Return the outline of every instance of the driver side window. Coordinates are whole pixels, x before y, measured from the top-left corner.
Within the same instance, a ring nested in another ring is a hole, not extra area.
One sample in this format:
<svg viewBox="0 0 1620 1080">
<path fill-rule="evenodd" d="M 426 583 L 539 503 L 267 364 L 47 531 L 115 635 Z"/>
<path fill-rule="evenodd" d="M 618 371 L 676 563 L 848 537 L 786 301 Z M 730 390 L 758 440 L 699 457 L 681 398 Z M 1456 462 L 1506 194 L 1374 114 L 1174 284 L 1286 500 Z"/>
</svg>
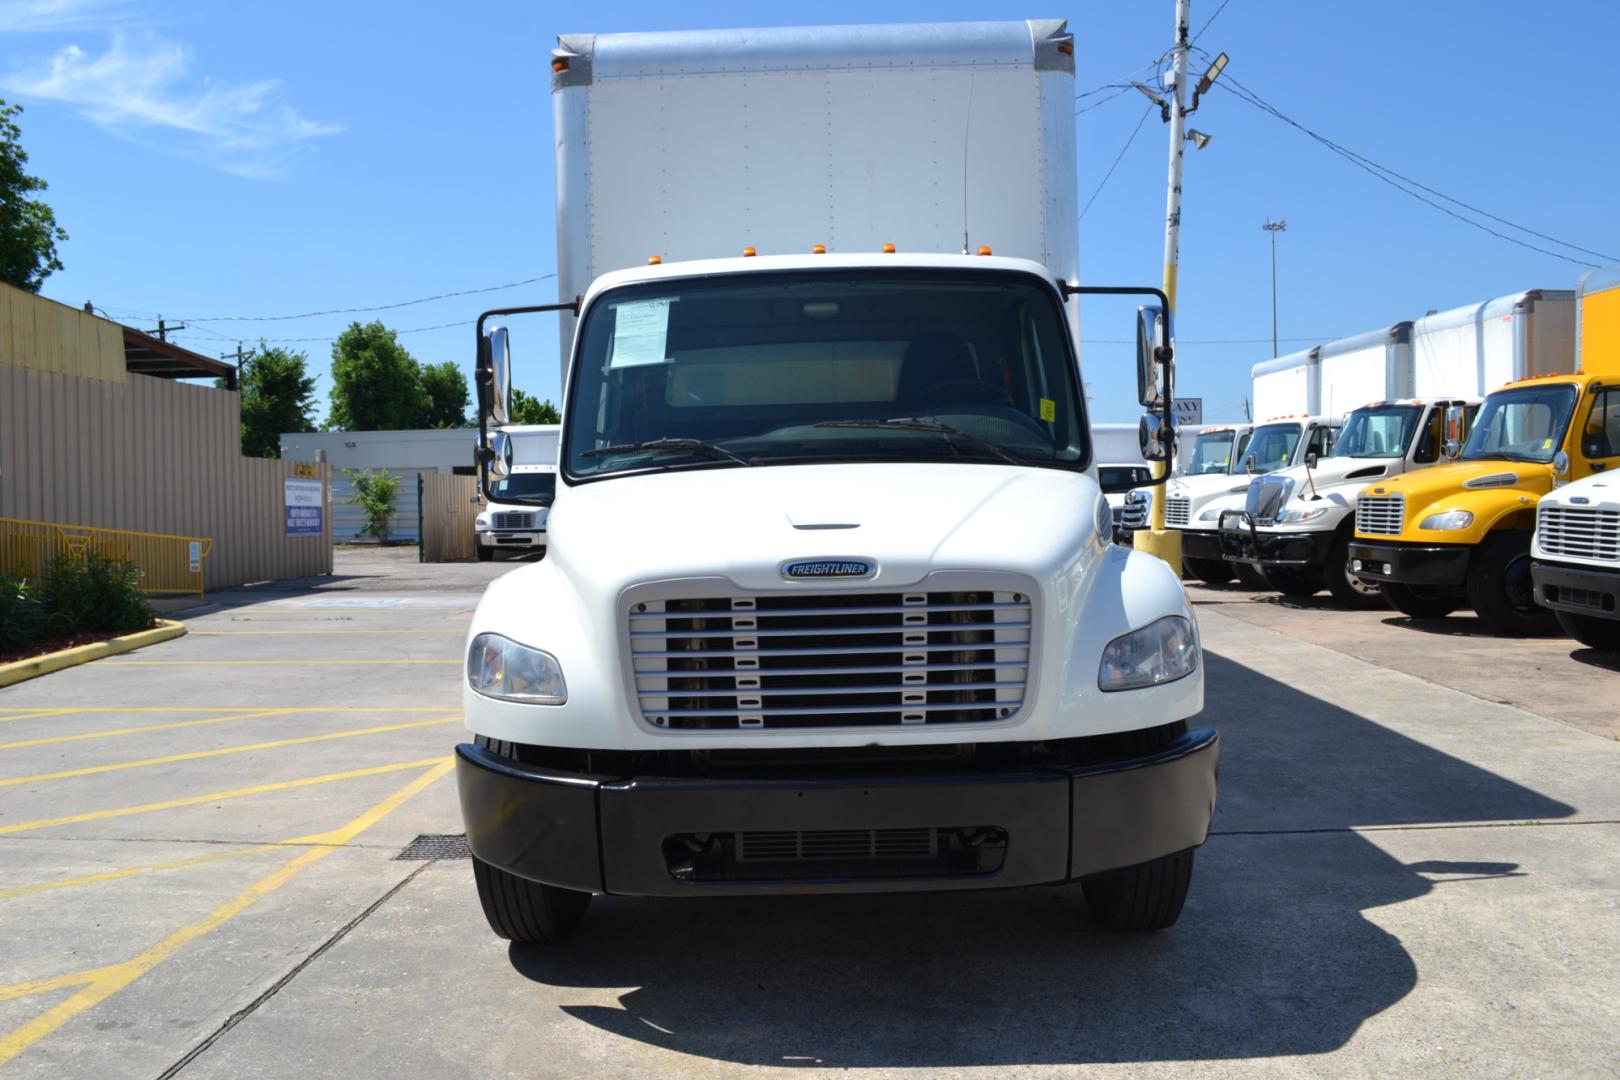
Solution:
<svg viewBox="0 0 1620 1080">
<path fill-rule="evenodd" d="M 1581 445 L 1583 455 L 1589 459 L 1602 459 L 1620 456 L 1620 388 L 1600 392 L 1595 398 L 1584 427 Z"/>
</svg>

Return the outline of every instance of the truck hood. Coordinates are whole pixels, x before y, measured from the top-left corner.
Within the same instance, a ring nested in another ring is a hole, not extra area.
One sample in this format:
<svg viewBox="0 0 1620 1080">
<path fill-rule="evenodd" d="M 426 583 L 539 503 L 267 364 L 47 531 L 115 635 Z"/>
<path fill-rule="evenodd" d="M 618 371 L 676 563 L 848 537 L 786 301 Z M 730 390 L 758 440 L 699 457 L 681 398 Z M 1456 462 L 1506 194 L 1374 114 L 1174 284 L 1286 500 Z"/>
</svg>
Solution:
<svg viewBox="0 0 1620 1080">
<path fill-rule="evenodd" d="M 1521 494 L 1542 495 L 1551 490 L 1552 466 L 1540 463 L 1494 460 L 1451 463 L 1414 471 L 1386 481 L 1374 482 L 1364 490 L 1370 495 L 1405 494 L 1409 513 L 1452 496 L 1468 497 L 1471 493 L 1510 490 Z"/>
<path fill-rule="evenodd" d="M 851 464 L 708 469 L 607 479 L 560 489 L 549 519 L 549 559 L 581 580 L 603 588 L 678 577 L 723 576 L 745 589 L 782 589 L 782 564 L 802 560 L 864 559 L 878 565 L 874 576 L 826 583 L 870 588 L 911 584 L 937 569 L 1006 570 L 1039 576 L 1058 571 L 1080 551 L 1092 559 L 1109 541 L 1094 530 L 1099 487 L 1089 475 L 1065 470 L 951 463 Z"/>
<path fill-rule="evenodd" d="M 1280 470 L 1267 475 L 1292 481 L 1291 501 L 1320 506 L 1324 500 L 1352 509 L 1357 495 L 1369 486 L 1401 474 L 1405 466 L 1402 458 L 1370 458 L 1330 457 L 1319 460 L 1316 468 L 1308 470 L 1302 465 Z"/>
<path fill-rule="evenodd" d="M 1213 529 L 1217 527 L 1217 521 L 1200 521 L 1201 513 L 1217 501 L 1236 497 L 1236 508 L 1242 508 L 1252 476 L 1240 474 L 1215 474 L 1171 480 L 1166 487 L 1167 498 L 1181 497 L 1188 499 L 1188 521 L 1185 529 Z"/>
<path fill-rule="evenodd" d="M 1565 506 L 1577 505 L 1599 510 L 1620 510 L 1620 474 L 1601 473 L 1565 485 L 1553 491 L 1542 499 L 1543 504 Z"/>
</svg>

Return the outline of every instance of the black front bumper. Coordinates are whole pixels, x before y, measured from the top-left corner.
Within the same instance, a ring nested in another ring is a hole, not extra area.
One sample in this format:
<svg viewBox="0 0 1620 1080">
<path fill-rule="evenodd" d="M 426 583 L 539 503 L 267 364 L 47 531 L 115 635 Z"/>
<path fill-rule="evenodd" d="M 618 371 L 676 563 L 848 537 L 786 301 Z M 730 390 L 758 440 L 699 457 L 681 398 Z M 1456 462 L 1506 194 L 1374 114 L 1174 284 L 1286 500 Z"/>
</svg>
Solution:
<svg viewBox="0 0 1620 1080">
<path fill-rule="evenodd" d="M 1216 730 L 1187 731 L 1158 754 L 1124 760 L 926 773 L 885 773 L 817 778 L 614 776 L 586 775 L 512 761 L 469 743 L 457 746 L 457 780 L 469 844 L 478 859 L 525 878 L 582 891 L 643 896 L 861 892 L 1008 887 L 1061 882 L 1130 867 L 1203 843 L 1214 808 L 1219 742 Z M 911 835 L 932 830 L 957 843 L 959 835 L 989 836 L 997 856 L 963 872 L 963 859 L 945 859 L 928 872 L 884 871 L 888 863 L 841 864 L 736 862 L 717 877 L 697 878 L 674 852 L 695 837 L 713 847 L 722 837 L 763 837 L 765 842 L 839 842 L 866 831 Z"/>
<path fill-rule="evenodd" d="M 1531 563 L 1536 603 L 1554 610 L 1606 619 L 1620 619 L 1620 572 L 1538 561 Z"/>
<path fill-rule="evenodd" d="M 1332 529 L 1313 532 L 1280 533 L 1259 531 L 1250 513 L 1235 510 L 1223 512 L 1219 519 L 1218 537 L 1222 559 L 1262 566 L 1308 566 L 1319 567 L 1325 564 L 1336 533 Z"/>
<path fill-rule="evenodd" d="M 1179 530 L 1181 537 L 1181 551 L 1183 558 L 1218 560 L 1223 559 L 1219 536 L 1217 530 L 1191 529 L 1183 528 Z"/>
<path fill-rule="evenodd" d="M 1364 580 L 1412 585 L 1461 587 L 1464 583 L 1472 549 L 1470 545 L 1425 545 L 1406 543 L 1370 543 L 1358 539 L 1350 542 L 1349 553 L 1353 568 L 1359 560 L 1360 566 L 1354 570 Z"/>
</svg>

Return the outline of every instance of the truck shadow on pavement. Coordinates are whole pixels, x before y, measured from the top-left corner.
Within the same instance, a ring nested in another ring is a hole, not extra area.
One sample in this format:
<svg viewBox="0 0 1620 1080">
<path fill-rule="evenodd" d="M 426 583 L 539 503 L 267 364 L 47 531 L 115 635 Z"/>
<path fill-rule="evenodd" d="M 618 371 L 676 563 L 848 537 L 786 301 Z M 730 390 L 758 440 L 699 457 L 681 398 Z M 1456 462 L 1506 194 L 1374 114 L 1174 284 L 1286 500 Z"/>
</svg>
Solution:
<svg viewBox="0 0 1620 1080">
<path fill-rule="evenodd" d="M 1363 1022 L 1400 1000 L 1416 985 L 1419 971 L 1400 940 L 1365 918 L 1364 911 L 1421 897 L 1439 883 L 1468 880 L 1475 889 L 1528 871 L 1495 858 L 1493 829 L 1447 833 L 1466 858 L 1403 864 L 1351 828 L 1568 817 L 1573 808 L 1208 652 L 1208 721 L 1223 728 L 1222 790 L 1212 837 L 1200 854 L 1190 899 L 1176 928 L 1151 937 L 1110 934 L 1089 924 L 1078 887 L 932 895 L 670 901 L 599 898 L 576 940 L 543 950 L 512 946 L 514 970 L 540 984 L 618 993 L 618 1007 L 579 1003 L 563 1010 L 598 1029 L 680 1053 L 744 1064 L 837 1067 L 950 1067 L 1217 1059 L 1324 1053 L 1345 1045 Z"/>
</svg>

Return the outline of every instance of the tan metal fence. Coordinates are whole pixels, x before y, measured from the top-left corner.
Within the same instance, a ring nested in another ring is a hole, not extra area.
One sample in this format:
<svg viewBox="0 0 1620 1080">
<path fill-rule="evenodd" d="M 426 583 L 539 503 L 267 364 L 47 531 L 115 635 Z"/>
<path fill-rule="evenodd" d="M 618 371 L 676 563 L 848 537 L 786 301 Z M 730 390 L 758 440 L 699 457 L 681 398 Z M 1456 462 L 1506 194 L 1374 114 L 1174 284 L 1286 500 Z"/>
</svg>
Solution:
<svg viewBox="0 0 1620 1080">
<path fill-rule="evenodd" d="M 0 572 L 18 574 L 38 581 L 44 578 L 51 562 L 61 554 L 80 560 L 88 552 L 108 558 L 134 563 L 140 570 L 143 591 L 153 594 L 193 594 L 202 597 L 204 589 L 203 562 L 212 551 L 212 539 L 68 525 L 0 517 Z"/>
<path fill-rule="evenodd" d="M 425 562 L 441 562 L 471 559 L 477 554 L 474 521 L 479 506 L 473 502 L 478 493 L 477 477 L 421 472 L 418 476 L 418 495 L 421 518 L 421 560 Z"/>
</svg>

